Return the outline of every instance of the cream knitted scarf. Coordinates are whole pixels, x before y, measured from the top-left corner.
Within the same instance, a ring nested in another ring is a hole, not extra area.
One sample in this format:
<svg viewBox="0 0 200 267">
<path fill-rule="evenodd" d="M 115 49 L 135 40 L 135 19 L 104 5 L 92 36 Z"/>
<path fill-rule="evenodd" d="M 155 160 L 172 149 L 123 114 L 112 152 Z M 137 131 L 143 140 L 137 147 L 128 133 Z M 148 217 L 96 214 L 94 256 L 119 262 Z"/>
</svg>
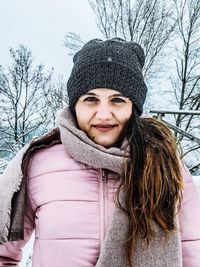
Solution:
<svg viewBox="0 0 200 267">
<path fill-rule="evenodd" d="M 115 172 L 121 175 L 122 165 L 125 157 L 129 156 L 121 149 L 114 147 L 107 149 L 95 143 L 87 137 L 87 135 L 76 127 L 73 117 L 66 107 L 60 114 L 57 121 L 60 129 L 61 141 L 66 148 L 68 152 L 75 160 L 97 168 L 104 168 Z M 20 195 L 23 195 L 23 177 L 21 169 L 21 162 L 24 154 L 30 146 L 26 145 L 9 164 L 3 175 L 0 178 L 0 244 L 9 240 L 19 240 L 20 236 L 10 234 L 11 226 L 15 226 L 13 232 L 17 232 L 16 222 L 12 222 L 11 218 L 14 211 L 19 215 L 14 217 L 19 221 L 22 219 L 23 197 L 18 199 L 18 203 L 14 206 L 15 210 L 11 210 L 11 201 L 12 197 L 15 192 Z M 134 258 L 132 263 L 134 267 L 181 267 L 182 264 L 180 233 L 178 231 L 174 233 L 167 239 L 164 236 L 161 229 L 157 225 L 153 224 L 153 226 L 157 234 L 152 240 L 147 248 L 144 241 L 140 239 L 136 240 L 136 247 L 134 253 Z M 115 207 L 114 213 L 105 238 L 104 245 L 97 263 L 95 267 L 128 267 L 124 251 L 123 242 L 127 239 L 128 222 L 126 217 L 122 211 Z"/>
</svg>

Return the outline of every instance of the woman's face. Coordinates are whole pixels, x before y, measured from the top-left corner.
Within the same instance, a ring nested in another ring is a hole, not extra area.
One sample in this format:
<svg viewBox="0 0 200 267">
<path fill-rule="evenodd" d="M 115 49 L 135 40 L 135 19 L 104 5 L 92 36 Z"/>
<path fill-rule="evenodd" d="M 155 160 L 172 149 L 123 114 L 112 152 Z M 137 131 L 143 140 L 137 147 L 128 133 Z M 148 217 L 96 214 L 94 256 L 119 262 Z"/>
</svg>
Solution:
<svg viewBox="0 0 200 267">
<path fill-rule="evenodd" d="M 122 95 L 120 92 L 113 90 L 105 88 L 97 88 L 89 91 L 85 94 L 80 97 L 77 102 L 75 106 L 75 110 L 77 119 L 78 127 L 82 130 L 96 143 L 105 147 L 109 147 L 115 145 L 118 141 L 123 132 L 124 129 L 128 122 L 132 112 L 132 103 L 130 99 Z"/>
</svg>

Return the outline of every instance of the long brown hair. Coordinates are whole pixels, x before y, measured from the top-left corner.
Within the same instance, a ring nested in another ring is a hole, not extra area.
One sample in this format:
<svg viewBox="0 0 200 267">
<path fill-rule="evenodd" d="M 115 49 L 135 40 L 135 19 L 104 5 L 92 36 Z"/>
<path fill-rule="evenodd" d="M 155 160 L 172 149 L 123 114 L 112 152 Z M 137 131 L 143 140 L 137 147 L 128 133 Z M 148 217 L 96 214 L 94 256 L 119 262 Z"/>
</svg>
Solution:
<svg viewBox="0 0 200 267">
<path fill-rule="evenodd" d="M 121 182 L 116 195 L 116 201 L 119 208 L 128 216 L 129 222 L 129 235 L 125 245 L 129 267 L 132 267 L 131 260 L 134 254 L 134 246 L 137 235 L 146 241 L 147 247 L 154 234 L 152 225 L 153 220 L 163 231 L 166 236 L 176 229 L 174 218 L 177 208 L 177 204 L 180 199 L 183 186 L 177 153 L 177 146 L 176 141 L 171 131 L 161 122 L 154 118 L 139 118 L 136 111 L 134 110 L 127 129 L 127 136 L 130 158 L 125 163 L 124 172 L 121 179 Z M 120 191 L 123 191 L 123 206 L 120 199 Z"/>
</svg>

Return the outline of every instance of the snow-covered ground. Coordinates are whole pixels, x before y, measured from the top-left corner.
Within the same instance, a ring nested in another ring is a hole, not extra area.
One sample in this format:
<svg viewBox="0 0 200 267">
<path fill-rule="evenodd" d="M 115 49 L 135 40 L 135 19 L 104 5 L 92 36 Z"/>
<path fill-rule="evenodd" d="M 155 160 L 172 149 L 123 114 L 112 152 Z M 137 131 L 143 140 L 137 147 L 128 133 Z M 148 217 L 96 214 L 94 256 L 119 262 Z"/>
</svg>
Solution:
<svg viewBox="0 0 200 267">
<path fill-rule="evenodd" d="M 31 260 L 28 259 L 31 257 L 33 249 L 34 240 L 35 236 L 34 233 L 33 233 L 30 240 L 29 241 L 23 249 L 23 257 L 21 262 L 19 266 L 20 267 L 29 267 L 33 266 L 31 264 Z"/>
</svg>

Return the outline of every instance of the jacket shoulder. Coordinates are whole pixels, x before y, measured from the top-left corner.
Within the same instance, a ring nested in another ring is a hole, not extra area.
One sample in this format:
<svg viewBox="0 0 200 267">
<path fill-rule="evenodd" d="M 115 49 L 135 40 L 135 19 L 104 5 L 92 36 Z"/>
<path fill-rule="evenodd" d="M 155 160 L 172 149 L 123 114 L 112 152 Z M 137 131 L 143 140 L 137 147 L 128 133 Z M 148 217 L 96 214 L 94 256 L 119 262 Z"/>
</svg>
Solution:
<svg viewBox="0 0 200 267">
<path fill-rule="evenodd" d="M 53 129 L 49 132 L 44 134 L 43 136 L 32 139 L 27 150 L 26 151 L 23 156 L 21 167 L 23 175 L 26 176 L 27 172 L 27 169 L 30 158 L 33 154 L 36 151 L 43 148 L 47 148 L 52 146 L 56 144 L 61 144 L 60 131 L 58 127 Z"/>
</svg>

